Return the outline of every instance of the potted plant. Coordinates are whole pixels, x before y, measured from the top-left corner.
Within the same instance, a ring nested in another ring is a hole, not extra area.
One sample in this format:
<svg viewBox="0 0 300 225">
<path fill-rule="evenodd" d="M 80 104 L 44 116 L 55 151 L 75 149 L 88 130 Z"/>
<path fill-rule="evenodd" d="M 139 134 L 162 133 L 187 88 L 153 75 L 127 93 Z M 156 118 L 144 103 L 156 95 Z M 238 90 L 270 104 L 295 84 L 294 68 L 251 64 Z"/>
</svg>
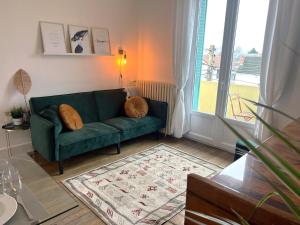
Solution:
<svg viewBox="0 0 300 225">
<path fill-rule="evenodd" d="M 22 125 L 23 121 L 23 119 L 24 109 L 21 107 L 13 107 L 10 111 L 10 116 L 11 114 L 13 124 L 17 126 L 20 125 Z"/>
</svg>

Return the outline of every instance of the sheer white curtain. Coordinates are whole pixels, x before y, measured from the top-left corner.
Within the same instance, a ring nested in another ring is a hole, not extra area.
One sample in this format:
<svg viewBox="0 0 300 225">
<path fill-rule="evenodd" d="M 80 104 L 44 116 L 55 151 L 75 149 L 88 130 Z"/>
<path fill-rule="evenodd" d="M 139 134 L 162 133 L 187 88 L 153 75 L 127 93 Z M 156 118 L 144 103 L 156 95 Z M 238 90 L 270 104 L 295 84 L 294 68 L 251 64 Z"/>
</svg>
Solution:
<svg viewBox="0 0 300 225">
<path fill-rule="evenodd" d="M 260 102 L 269 106 L 275 107 L 286 89 L 287 80 L 290 74 L 295 55 L 295 49 L 299 48 L 300 32 L 299 24 L 300 18 L 300 0 L 270 0 L 269 12 L 268 14 L 262 59 L 260 86 Z M 270 132 L 259 122 L 256 122 L 255 130 L 255 134 L 260 140 L 264 140 L 270 136 Z M 259 107 L 258 112 L 261 117 L 270 124 L 273 124 L 273 113 L 269 110 Z"/>
<path fill-rule="evenodd" d="M 196 59 L 196 43 L 201 0 L 176 0 L 175 28 L 174 33 L 174 46 L 173 67 L 177 90 L 175 102 L 175 107 L 172 119 L 172 130 L 174 137 L 180 138 L 189 130 L 190 124 L 190 118 L 192 98 L 192 85 L 194 77 L 194 70 Z"/>
</svg>

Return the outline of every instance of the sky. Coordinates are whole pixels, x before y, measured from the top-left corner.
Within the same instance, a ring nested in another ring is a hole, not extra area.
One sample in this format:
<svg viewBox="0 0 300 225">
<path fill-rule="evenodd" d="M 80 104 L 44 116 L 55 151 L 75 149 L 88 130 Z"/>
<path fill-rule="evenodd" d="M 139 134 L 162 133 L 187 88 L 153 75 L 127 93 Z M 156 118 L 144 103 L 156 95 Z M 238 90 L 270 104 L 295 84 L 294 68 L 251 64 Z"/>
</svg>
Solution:
<svg viewBox="0 0 300 225">
<path fill-rule="evenodd" d="M 266 21 L 268 10 L 269 0 L 240 0 L 238 20 L 235 43 L 235 48 L 239 46 L 246 52 L 247 52 L 254 48 L 260 53 L 262 53 L 263 43 Z M 207 49 L 212 43 L 219 49 L 222 45 L 223 33 L 225 18 L 226 4 L 227 0 L 208 0 L 207 17 L 206 24 L 205 39 L 205 43 L 204 45 Z"/>
</svg>

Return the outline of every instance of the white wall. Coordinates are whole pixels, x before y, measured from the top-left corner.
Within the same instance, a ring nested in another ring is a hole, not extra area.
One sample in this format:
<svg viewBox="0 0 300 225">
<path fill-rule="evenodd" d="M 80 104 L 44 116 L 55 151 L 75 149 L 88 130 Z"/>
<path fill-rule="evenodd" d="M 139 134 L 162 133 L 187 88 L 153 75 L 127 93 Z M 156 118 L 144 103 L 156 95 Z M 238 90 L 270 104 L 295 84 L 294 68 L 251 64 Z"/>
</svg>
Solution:
<svg viewBox="0 0 300 225">
<path fill-rule="evenodd" d="M 118 67 L 116 63 L 116 57 L 98 57 L 42 56 L 42 44 L 39 26 L 39 21 L 47 21 L 78 25 L 82 25 L 90 27 L 105 27 L 109 28 L 113 53 L 117 54 L 117 48 L 121 45 L 128 51 L 128 61 L 124 73 L 127 80 L 135 80 L 137 76 L 138 60 L 138 28 L 137 19 L 136 0 L 32 0 L 1 0 L 0 15 L 0 112 L 0 124 L 5 122 L 4 112 L 14 105 L 23 104 L 23 97 L 15 91 L 12 82 L 12 78 L 15 72 L 20 68 L 25 69 L 31 76 L 33 85 L 28 97 L 33 96 L 41 96 L 84 91 L 113 88 L 118 87 Z M 13 145 L 21 144 L 30 142 L 29 131 L 26 135 L 22 134 L 14 134 L 12 138 Z M 5 146 L 4 132 L 0 132 L 0 149 Z"/>
<path fill-rule="evenodd" d="M 174 22 L 175 0 L 138 0 L 139 26 L 139 56 L 140 58 L 139 63 L 138 78 L 140 79 L 164 82 L 170 83 L 174 83 L 173 72 L 173 55 L 173 30 Z"/>
</svg>

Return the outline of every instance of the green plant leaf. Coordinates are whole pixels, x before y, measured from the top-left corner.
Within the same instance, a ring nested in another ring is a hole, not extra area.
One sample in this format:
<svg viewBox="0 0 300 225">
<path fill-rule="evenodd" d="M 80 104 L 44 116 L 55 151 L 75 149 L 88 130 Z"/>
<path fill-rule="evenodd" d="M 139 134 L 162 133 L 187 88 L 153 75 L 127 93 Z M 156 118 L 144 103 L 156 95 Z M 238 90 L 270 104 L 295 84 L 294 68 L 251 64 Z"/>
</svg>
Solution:
<svg viewBox="0 0 300 225">
<path fill-rule="evenodd" d="M 257 203 L 256 208 L 258 208 L 262 206 L 265 202 L 271 198 L 276 195 L 278 195 L 278 193 L 276 192 L 271 192 L 267 194 Z"/>
<path fill-rule="evenodd" d="M 219 116 L 220 121 L 221 119 L 225 125 L 239 138 L 246 144 L 246 146 L 250 148 L 255 154 L 269 169 L 272 173 L 280 179 L 282 183 L 286 185 L 296 196 L 300 197 L 300 190 L 296 183 L 292 180 L 275 165 L 274 164 L 272 160 L 271 160 L 261 152 L 250 142 L 234 128 L 224 119 L 220 117 Z"/>
<path fill-rule="evenodd" d="M 259 208 L 268 200 L 272 197 L 276 195 L 278 195 L 278 193 L 274 191 L 269 193 L 268 193 L 259 201 L 254 209 L 248 218 L 249 221 L 254 215 L 258 208 Z"/>
<path fill-rule="evenodd" d="M 270 106 L 257 102 L 254 101 L 249 99 L 243 98 L 242 99 L 255 105 L 258 106 L 266 108 L 270 110 L 278 113 L 292 120 L 298 122 L 296 123 L 300 123 L 300 121 L 297 119 L 291 116 L 284 112 L 272 107 L 273 106 Z"/>
<path fill-rule="evenodd" d="M 251 113 L 253 113 L 260 122 L 268 128 L 268 130 L 269 130 L 284 143 L 289 147 L 295 151 L 296 153 L 300 154 L 300 150 L 286 138 L 279 132 L 265 121 L 255 112 L 247 105 L 246 106 Z"/>
<path fill-rule="evenodd" d="M 250 225 L 242 216 L 233 209 L 231 209 L 233 212 L 235 214 L 242 224 L 243 225 Z"/>
</svg>

